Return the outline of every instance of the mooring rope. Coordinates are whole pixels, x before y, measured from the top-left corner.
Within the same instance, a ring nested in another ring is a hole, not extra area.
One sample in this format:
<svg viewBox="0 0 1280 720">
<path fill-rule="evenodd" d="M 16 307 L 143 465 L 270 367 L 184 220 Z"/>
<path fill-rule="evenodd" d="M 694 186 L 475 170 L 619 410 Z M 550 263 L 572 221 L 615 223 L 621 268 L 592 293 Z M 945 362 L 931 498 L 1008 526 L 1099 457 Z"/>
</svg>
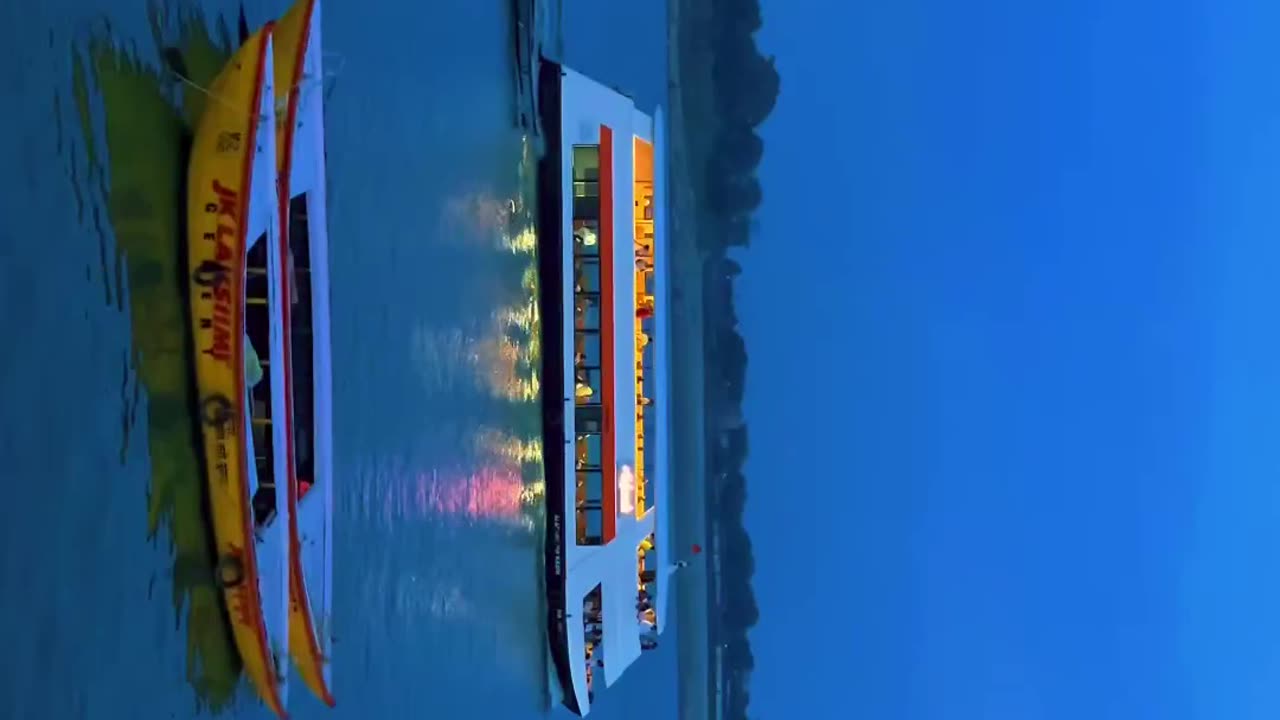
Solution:
<svg viewBox="0 0 1280 720">
<path fill-rule="evenodd" d="M 324 57 L 333 57 L 339 61 L 337 69 L 327 69 L 323 71 L 318 79 L 304 73 L 297 84 L 291 89 L 298 89 L 300 93 L 309 93 L 318 88 L 323 94 L 326 81 L 337 79 L 345 62 L 345 58 L 335 54 L 331 56 L 327 53 Z M 240 112 L 248 110 L 240 107 L 233 101 L 216 93 L 170 67 L 169 72 L 179 81 L 209 98 L 222 104 L 226 108 Z"/>
</svg>

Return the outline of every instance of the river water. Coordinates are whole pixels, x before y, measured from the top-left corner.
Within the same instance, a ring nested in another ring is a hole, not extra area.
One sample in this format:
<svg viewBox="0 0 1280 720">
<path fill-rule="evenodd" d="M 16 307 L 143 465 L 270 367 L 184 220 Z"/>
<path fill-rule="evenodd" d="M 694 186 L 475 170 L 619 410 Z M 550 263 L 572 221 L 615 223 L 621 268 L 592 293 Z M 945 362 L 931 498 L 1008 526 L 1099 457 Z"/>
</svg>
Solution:
<svg viewBox="0 0 1280 720">
<path fill-rule="evenodd" d="M 538 575 L 541 511 L 534 298 L 531 176 L 537 145 L 515 121 L 525 101 L 516 90 L 511 0 L 444 0 L 428 3 L 330 3 L 324 8 L 335 383 L 336 499 L 335 691 L 339 707 L 327 711 L 295 682 L 289 705 L 295 718 L 534 717 L 549 708 Z M 209 574 L 187 387 L 190 370 L 179 272 L 185 126 L 197 102 L 169 69 L 207 82 L 233 43 L 239 6 L 223 2 L 142 4 L 117 0 L 47 0 L 0 5 L 0 108 L 0 153 L 8 168 L 0 185 L 0 332 L 10 338 L 0 357 L 0 473 L 7 500 L 0 508 L 1 635 L 9 646 L 0 661 L 0 718 L 263 718 L 267 716 L 238 677 Z M 660 6 L 613 8 L 583 1 L 539 8 L 536 33 L 552 54 L 633 92 L 647 110 L 665 99 L 665 11 Z M 670 652 L 650 661 L 600 700 L 602 717 L 674 717 L 674 658 Z M 244 11 L 255 28 L 287 5 L 254 1 Z"/>
</svg>

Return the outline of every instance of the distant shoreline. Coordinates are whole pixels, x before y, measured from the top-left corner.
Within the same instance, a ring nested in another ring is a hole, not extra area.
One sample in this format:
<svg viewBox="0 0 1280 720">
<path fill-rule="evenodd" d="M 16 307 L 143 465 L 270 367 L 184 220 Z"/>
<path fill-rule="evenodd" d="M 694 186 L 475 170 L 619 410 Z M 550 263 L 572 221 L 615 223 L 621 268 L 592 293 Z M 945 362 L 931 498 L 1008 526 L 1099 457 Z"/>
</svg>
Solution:
<svg viewBox="0 0 1280 720">
<path fill-rule="evenodd" d="M 695 543 L 708 544 L 708 486 L 706 478 L 705 330 L 703 280 L 704 258 L 695 234 L 699 223 L 696 194 L 695 149 L 691 147 L 685 98 L 691 78 L 685 76 L 682 63 L 682 12 L 688 11 L 679 0 L 668 0 L 668 109 L 669 227 L 673 274 L 672 366 L 673 370 L 673 476 L 671 484 L 674 508 L 673 543 L 679 548 Z M 675 591 L 678 656 L 677 696 L 680 720 L 702 720 L 710 716 L 711 668 L 709 626 L 710 594 L 709 559 L 693 564 L 677 576 Z"/>
</svg>

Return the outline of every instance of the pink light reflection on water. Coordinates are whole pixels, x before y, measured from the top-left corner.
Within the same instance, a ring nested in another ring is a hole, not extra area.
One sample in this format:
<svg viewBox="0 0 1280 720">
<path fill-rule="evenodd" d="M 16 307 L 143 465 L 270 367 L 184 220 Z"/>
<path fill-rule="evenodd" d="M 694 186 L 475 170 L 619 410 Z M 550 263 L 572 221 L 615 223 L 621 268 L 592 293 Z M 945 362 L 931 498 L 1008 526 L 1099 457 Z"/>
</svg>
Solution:
<svg viewBox="0 0 1280 720">
<path fill-rule="evenodd" d="M 516 524 L 523 522 L 524 486 L 517 466 L 509 464 L 489 464 L 472 471 L 458 470 L 421 472 L 408 483 L 401 483 L 396 491 L 388 494 L 384 509 L 388 520 L 397 515 L 401 517 L 420 517 L 437 516 L 470 521 L 491 521 Z"/>
</svg>

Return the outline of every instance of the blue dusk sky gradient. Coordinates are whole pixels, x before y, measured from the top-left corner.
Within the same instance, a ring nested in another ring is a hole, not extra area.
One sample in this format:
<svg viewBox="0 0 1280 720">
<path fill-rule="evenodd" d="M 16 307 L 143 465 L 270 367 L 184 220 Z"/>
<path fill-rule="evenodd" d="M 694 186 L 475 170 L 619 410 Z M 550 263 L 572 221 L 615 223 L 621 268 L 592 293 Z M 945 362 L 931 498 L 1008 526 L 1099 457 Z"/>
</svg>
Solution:
<svg viewBox="0 0 1280 720">
<path fill-rule="evenodd" d="M 747 524 L 755 542 L 761 623 L 751 634 L 756 660 L 751 709 L 754 718 L 998 719 L 1275 718 L 1280 710 L 1280 7 L 1270 2 L 857 2 L 766 0 L 759 44 L 778 57 L 784 94 L 765 127 L 764 203 L 737 299 L 750 355 L 747 401 L 751 438 Z"/>
</svg>

